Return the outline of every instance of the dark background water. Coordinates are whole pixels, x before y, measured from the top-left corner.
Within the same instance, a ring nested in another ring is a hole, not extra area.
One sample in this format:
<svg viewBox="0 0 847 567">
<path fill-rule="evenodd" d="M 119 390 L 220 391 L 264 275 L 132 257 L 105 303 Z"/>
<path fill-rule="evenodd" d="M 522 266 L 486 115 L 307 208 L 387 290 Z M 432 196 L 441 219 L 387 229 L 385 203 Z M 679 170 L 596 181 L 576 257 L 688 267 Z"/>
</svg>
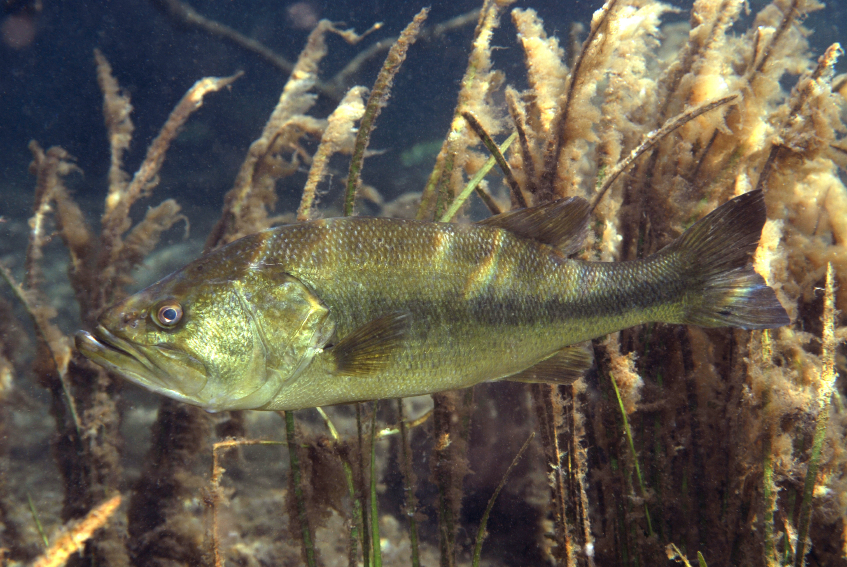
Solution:
<svg viewBox="0 0 847 567">
<path fill-rule="evenodd" d="M 114 75 L 131 98 L 135 131 L 125 168 L 132 173 L 141 161 L 147 147 L 180 97 L 198 78 L 245 73 L 230 89 L 207 97 L 203 107 L 191 119 L 170 152 L 162 172 L 162 182 L 151 202 L 175 195 L 185 206 L 218 204 L 231 183 L 251 141 L 259 135 L 288 76 L 255 55 L 199 31 L 179 26 L 150 0 L 46 1 L 39 7 L 25 0 L 4 4 L 3 21 L 8 30 L 0 52 L 0 191 L 14 198 L 0 203 L 0 213 L 8 217 L 27 216 L 33 179 L 26 173 L 31 157 L 26 145 L 32 138 L 45 147 L 60 145 L 73 155 L 84 174 L 68 181 L 85 208 L 95 215 L 105 194 L 109 155 L 102 115 L 102 96 L 97 85 L 93 49 L 100 49 L 112 65 Z M 403 180 L 391 179 L 400 152 L 418 142 L 442 138 L 448 128 L 473 31 L 471 24 L 433 41 L 421 42 L 410 51 L 409 58 L 397 80 L 391 101 L 379 121 L 371 146 L 386 153 L 367 162 L 367 181 L 388 191 L 403 191 Z M 385 26 L 354 47 L 331 35 L 329 52 L 321 67 L 322 76 L 329 79 L 364 46 L 384 37 L 396 36 L 425 3 L 373 0 L 299 3 L 314 14 L 362 31 L 381 21 Z M 288 13 L 295 2 L 215 0 L 193 4 L 201 13 L 258 40 L 290 61 L 295 61 L 308 35 Z M 511 80 L 522 80 L 521 56 L 513 42 L 514 32 L 507 17 L 497 45 L 513 45 L 496 53 Z M 565 10 L 540 7 L 551 32 L 563 31 L 569 18 L 586 20 L 596 5 L 586 1 Z M 428 23 L 438 23 L 478 7 L 476 0 L 433 3 Z M 384 56 L 378 56 L 353 77 L 355 84 L 371 85 Z M 33 38 L 22 46 L 11 46 L 16 32 L 24 33 L 32 25 Z M 325 116 L 335 104 L 322 96 L 316 111 Z M 283 210 L 295 205 L 298 192 L 292 190 L 280 205 Z M 421 190 L 418 185 L 404 190 Z"/>
</svg>

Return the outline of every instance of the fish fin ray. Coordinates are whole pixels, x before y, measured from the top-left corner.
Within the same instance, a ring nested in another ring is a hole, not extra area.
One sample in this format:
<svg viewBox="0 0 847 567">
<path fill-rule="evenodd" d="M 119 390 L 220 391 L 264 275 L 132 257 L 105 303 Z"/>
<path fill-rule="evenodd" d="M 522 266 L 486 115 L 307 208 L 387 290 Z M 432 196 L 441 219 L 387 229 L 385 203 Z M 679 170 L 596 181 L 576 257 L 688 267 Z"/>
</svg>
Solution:
<svg viewBox="0 0 847 567">
<path fill-rule="evenodd" d="M 766 218 L 766 210 L 762 190 L 753 190 L 729 201 L 693 225 L 676 241 L 667 248 L 668 253 L 676 253 L 684 264 L 685 278 L 693 283 L 689 297 L 694 298 L 679 322 L 708 327 L 731 326 L 747 329 L 760 329 L 781 327 L 790 323 L 790 319 L 773 291 L 753 268 L 750 261 L 758 245 Z"/>
<path fill-rule="evenodd" d="M 393 352 L 400 347 L 408 332 L 411 314 L 403 312 L 393 312 L 370 321 L 349 334 L 330 349 L 336 364 L 335 370 L 337 374 L 361 376 L 377 373 L 387 365 Z"/>
<path fill-rule="evenodd" d="M 570 346 L 558 351 L 551 356 L 516 374 L 504 378 L 504 380 L 527 383 L 543 383 L 557 385 L 567 385 L 571 384 L 583 376 L 593 363 L 593 352 L 589 343 Z"/>
<path fill-rule="evenodd" d="M 590 206 L 586 200 L 579 197 L 573 197 L 534 207 L 521 209 L 490 217 L 478 222 L 479 225 L 502 228 L 522 237 L 540 242 L 558 248 L 564 255 L 570 255 L 579 251 L 587 234 Z"/>
</svg>

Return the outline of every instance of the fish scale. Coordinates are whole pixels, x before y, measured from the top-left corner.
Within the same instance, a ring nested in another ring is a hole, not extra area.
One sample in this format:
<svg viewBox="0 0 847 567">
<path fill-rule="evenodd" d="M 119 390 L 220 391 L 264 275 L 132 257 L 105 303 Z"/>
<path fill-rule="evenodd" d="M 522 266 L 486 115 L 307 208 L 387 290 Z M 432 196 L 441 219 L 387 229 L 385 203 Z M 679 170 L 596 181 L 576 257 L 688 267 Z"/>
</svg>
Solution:
<svg viewBox="0 0 847 567">
<path fill-rule="evenodd" d="M 104 312 L 94 333 L 77 334 L 78 348 L 95 361 L 154 391 L 216 411 L 230 409 L 287 409 L 431 393 L 498 379 L 568 383 L 579 377 L 591 363 L 590 353 L 579 342 L 649 321 L 765 329 L 789 322 L 774 294 L 748 264 L 766 218 L 761 192 L 752 192 L 726 203 L 690 228 L 674 243 L 646 260 L 614 263 L 595 263 L 567 258 L 580 247 L 587 227 L 589 206 L 577 198 L 507 213 L 476 224 L 450 224 L 386 218 L 332 218 L 284 226 L 248 236 L 206 256 Z M 161 320 L 162 309 L 181 314 L 178 321 Z"/>
</svg>

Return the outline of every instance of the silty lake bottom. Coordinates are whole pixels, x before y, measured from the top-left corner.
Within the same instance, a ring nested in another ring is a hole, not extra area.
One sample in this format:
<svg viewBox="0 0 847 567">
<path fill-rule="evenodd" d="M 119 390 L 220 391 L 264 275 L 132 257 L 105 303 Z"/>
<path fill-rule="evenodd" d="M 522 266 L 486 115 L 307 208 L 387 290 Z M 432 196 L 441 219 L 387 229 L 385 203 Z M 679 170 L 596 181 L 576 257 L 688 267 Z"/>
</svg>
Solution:
<svg viewBox="0 0 847 567">
<path fill-rule="evenodd" d="M 559 3 L 436 3 L 388 59 L 394 82 L 378 79 L 390 47 L 424 6 L 412 2 L 182 3 L 169 1 L 51 4 L 25 1 L 3 3 L 0 28 L 2 186 L 0 257 L 6 282 L 0 307 L 0 564 L 79 565 L 472 565 L 481 524 L 486 528 L 479 565 L 671 565 L 702 560 L 709 565 L 847 565 L 843 316 L 847 303 L 847 214 L 844 65 L 838 45 L 847 16 L 841 3 L 700 1 L 692 5 L 638 1 Z M 731 196 L 763 188 L 768 218 L 754 263 L 786 309 L 792 324 L 766 332 L 648 324 L 592 341 L 594 366 L 571 387 L 500 382 L 403 402 L 386 401 L 278 414 L 254 411 L 212 414 L 155 396 L 91 364 L 73 349 L 71 338 L 78 329 L 90 330 L 102 309 L 211 249 L 272 225 L 344 214 L 348 179 L 358 183 L 353 213 L 441 220 L 453 214 L 454 223 L 480 220 L 499 210 L 576 195 L 594 203 L 587 240 L 576 257 L 598 262 L 648 257 Z M 484 130 L 499 146 L 518 133 L 505 154 L 512 180 L 495 164 L 476 190 L 465 191 L 492 155 L 479 139 Z M 503 481 L 489 515 L 485 509 Z"/>
</svg>

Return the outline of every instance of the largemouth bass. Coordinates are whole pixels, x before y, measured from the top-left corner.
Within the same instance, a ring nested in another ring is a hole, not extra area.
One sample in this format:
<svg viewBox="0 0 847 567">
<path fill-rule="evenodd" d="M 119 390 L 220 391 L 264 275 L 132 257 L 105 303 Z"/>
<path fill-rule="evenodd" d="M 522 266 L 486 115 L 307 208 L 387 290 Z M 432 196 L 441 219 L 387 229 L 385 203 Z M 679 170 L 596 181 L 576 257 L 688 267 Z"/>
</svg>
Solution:
<svg viewBox="0 0 847 567">
<path fill-rule="evenodd" d="M 79 332 L 76 347 L 93 361 L 152 391 L 214 411 L 241 409 L 286 410 L 358 401 L 410 396 L 467 387 L 488 379 L 570 383 L 593 363 L 588 350 L 578 343 L 635 325 L 652 322 L 764 329 L 790 323 L 775 294 L 749 264 L 766 218 L 762 192 L 754 191 L 733 199 L 703 218 L 663 250 L 644 260 L 610 263 L 589 262 L 568 258 L 580 248 L 588 227 L 589 205 L 577 197 L 503 214 L 470 225 L 359 217 L 331 218 L 278 227 L 243 238 L 191 263 L 184 268 L 104 311 L 93 334 Z"/>
</svg>

